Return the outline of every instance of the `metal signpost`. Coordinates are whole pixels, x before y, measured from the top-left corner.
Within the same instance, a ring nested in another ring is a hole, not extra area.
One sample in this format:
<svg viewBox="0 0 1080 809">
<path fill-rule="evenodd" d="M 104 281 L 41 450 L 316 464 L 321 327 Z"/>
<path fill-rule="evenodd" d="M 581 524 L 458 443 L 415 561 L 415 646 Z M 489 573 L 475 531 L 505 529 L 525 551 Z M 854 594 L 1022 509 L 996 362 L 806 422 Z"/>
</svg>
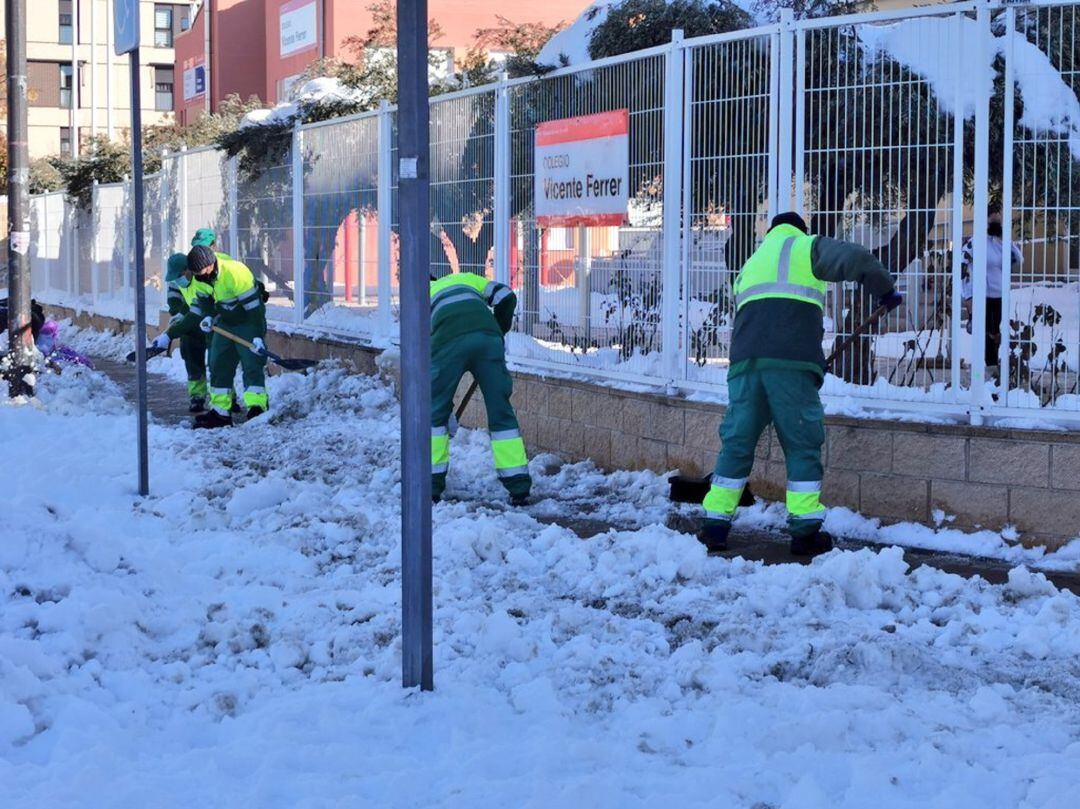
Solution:
<svg viewBox="0 0 1080 809">
<path fill-rule="evenodd" d="M 427 0 L 397 0 L 399 193 L 401 249 L 400 290 L 401 294 L 402 492 L 402 686 L 433 689 L 431 482 L 430 314 L 429 309 L 429 143 Z"/>
<path fill-rule="evenodd" d="M 134 243 L 136 309 L 135 313 L 138 411 L 139 491 L 141 495 L 149 494 L 146 355 L 146 313 L 144 247 L 144 201 L 141 116 L 140 55 L 140 29 L 139 0 L 114 0 L 114 45 L 116 55 L 129 55 L 132 159 L 132 169 L 134 196 Z"/>
</svg>

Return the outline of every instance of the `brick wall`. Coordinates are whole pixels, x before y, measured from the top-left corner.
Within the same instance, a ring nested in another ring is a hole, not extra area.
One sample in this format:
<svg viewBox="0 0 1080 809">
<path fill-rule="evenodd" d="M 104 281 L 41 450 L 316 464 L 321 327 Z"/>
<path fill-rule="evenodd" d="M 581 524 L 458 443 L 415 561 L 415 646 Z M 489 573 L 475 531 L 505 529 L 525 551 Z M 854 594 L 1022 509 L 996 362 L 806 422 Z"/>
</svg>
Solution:
<svg viewBox="0 0 1080 809">
<path fill-rule="evenodd" d="M 844 506 L 881 520 L 929 523 L 936 509 L 956 518 L 950 525 L 963 529 L 1017 527 L 1024 542 L 1057 546 L 1080 533 L 1080 433 L 916 424 L 843 417 L 827 417 L 823 498 L 828 505 Z M 650 469 L 658 473 L 674 470 L 697 476 L 711 471 L 719 447 L 718 430 L 724 407 L 665 395 L 628 392 L 583 382 L 546 379 L 516 372 L 513 400 L 530 454 L 553 452 L 572 460 L 589 458 L 605 469 Z M 376 350 L 351 341 L 269 332 L 268 347 L 283 355 L 316 359 L 333 358 L 347 362 L 356 373 L 377 374 Z M 770 500 L 783 500 L 785 475 L 782 450 L 770 429 L 759 442 L 751 481 L 756 494 Z M 129 330 L 131 323 L 50 307 L 53 317 L 72 317 L 78 325 L 117 331 Z M 466 426 L 485 426 L 482 394 L 475 394 L 461 422 Z M 459 402 L 471 379 L 466 375 L 456 397 Z"/>
</svg>

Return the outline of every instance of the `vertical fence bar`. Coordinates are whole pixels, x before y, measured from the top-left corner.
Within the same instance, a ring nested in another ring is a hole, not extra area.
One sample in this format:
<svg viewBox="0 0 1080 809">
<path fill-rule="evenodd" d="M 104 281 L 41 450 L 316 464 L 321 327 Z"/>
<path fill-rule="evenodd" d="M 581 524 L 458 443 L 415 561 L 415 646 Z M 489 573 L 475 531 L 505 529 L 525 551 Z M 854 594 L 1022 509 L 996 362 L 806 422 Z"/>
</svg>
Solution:
<svg viewBox="0 0 1080 809">
<path fill-rule="evenodd" d="M 985 367 L 983 347 L 986 331 L 986 288 L 987 218 L 989 170 L 989 113 L 990 93 L 984 85 L 992 79 L 979 70 L 970 80 L 978 83 L 975 114 L 974 197 L 974 215 L 972 239 L 972 296 L 971 406 L 970 417 L 972 425 L 983 424 L 987 396 L 985 382 Z M 976 65 L 989 64 L 989 47 L 992 34 L 990 24 L 990 10 L 987 4 L 980 4 L 976 11 Z"/>
<path fill-rule="evenodd" d="M 94 180 L 92 184 L 91 197 L 90 223 L 91 237 L 90 251 L 91 269 L 91 300 L 95 311 L 97 311 L 100 284 L 99 277 L 99 243 L 98 223 L 100 211 L 98 181 Z"/>
<path fill-rule="evenodd" d="M 291 164 L 292 198 L 291 221 L 294 298 L 294 323 L 302 323 L 305 317 L 306 293 L 304 281 L 304 265 L 305 261 L 303 219 L 303 132 L 298 121 L 293 130 L 291 146 Z"/>
<path fill-rule="evenodd" d="M 392 211 L 392 145 L 393 134 L 391 114 L 388 102 L 382 101 L 379 108 L 378 129 L 377 208 L 378 212 L 377 247 L 377 288 L 378 304 L 377 333 L 385 339 L 392 335 L 391 289 Z"/>
<path fill-rule="evenodd" d="M 806 35 L 805 28 L 799 27 L 796 31 L 795 69 L 794 124 L 795 129 L 794 140 L 794 201 L 792 209 L 805 216 L 805 194 L 804 190 L 805 172 L 805 137 L 806 105 L 805 92 Z"/>
<path fill-rule="evenodd" d="M 779 196 L 779 168 L 778 164 L 780 79 L 781 63 L 780 59 L 782 28 L 778 26 L 770 37 L 769 100 L 768 143 L 769 147 L 768 170 L 768 212 L 770 219 L 778 213 Z"/>
<path fill-rule="evenodd" d="M 77 229 L 78 225 L 76 211 L 65 191 L 63 198 L 63 206 L 65 226 L 65 236 L 67 243 L 67 271 L 68 295 L 73 298 L 77 297 L 79 268 L 78 243 Z"/>
<path fill-rule="evenodd" d="M 691 327 L 690 321 L 691 273 L 694 266 L 690 250 L 694 240 L 694 214 L 692 197 L 693 183 L 693 165 L 694 149 L 693 136 L 695 116 L 694 104 L 695 96 L 694 76 L 701 50 L 684 46 L 684 72 L 682 114 L 682 142 L 681 205 L 683 211 L 681 257 L 683 267 L 679 312 L 684 328 L 685 342 L 679 356 L 681 378 L 686 379 L 689 375 L 688 363 L 690 355 Z"/>
<path fill-rule="evenodd" d="M 188 160 L 186 147 L 182 147 L 178 160 L 177 173 L 177 179 L 179 190 L 180 229 L 177 235 L 179 251 L 187 253 L 188 249 L 189 230 L 188 213 Z"/>
<path fill-rule="evenodd" d="M 506 85 L 506 74 L 504 72 L 495 93 L 494 156 L 494 195 L 493 208 L 494 280 L 507 285 L 510 284 L 510 131 L 510 104 L 509 91 Z"/>
<path fill-rule="evenodd" d="M 134 285 L 132 280 L 134 255 L 135 248 L 133 234 L 135 214 L 134 207 L 131 202 L 134 191 L 134 181 L 131 177 L 125 176 L 124 181 L 124 192 L 122 197 L 124 201 L 123 222 L 123 287 L 126 295 L 128 291 L 134 292 Z"/>
<path fill-rule="evenodd" d="M 172 189 L 168 180 L 169 176 L 169 164 L 170 154 L 166 149 L 162 155 L 161 168 L 159 172 L 159 195 L 161 216 L 160 227 L 160 237 L 162 248 L 162 260 L 167 261 L 173 250 L 169 241 L 170 227 L 170 217 L 168 213 L 172 211 L 171 196 Z M 167 291 L 168 287 L 164 282 L 164 274 L 158 304 L 161 309 L 166 309 Z"/>
<path fill-rule="evenodd" d="M 777 137 L 775 141 L 777 152 L 777 200 L 774 210 L 779 213 L 791 210 L 793 113 L 792 106 L 794 93 L 793 84 L 794 65 L 793 44 L 793 12 L 789 9 L 782 9 L 779 30 L 779 70 L 778 97 L 775 102 L 778 106 Z"/>
<path fill-rule="evenodd" d="M 1006 35 L 1004 75 L 1004 101 L 1002 186 L 1001 309 L 999 359 L 999 377 L 1002 394 L 1001 404 L 1008 404 L 1011 383 L 1010 364 L 1010 321 L 1012 274 L 1012 205 L 1014 174 L 1013 150 L 1014 146 L 1014 78 L 1016 11 L 1014 6 L 1009 6 L 1005 12 L 1005 25 Z M 993 408 L 993 402 L 988 405 Z"/>
<path fill-rule="evenodd" d="M 670 385 L 685 375 L 685 363 L 680 363 L 681 349 L 680 336 L 684 331 L 679 314 L 681 301 L 680 286 L 683 274 L 681 264 L 683 147 L 685 50 L 683 46 L 683 30 L 677 29 L 672 32 L 672 42 L 665 54 L 663 169 L 663 206 L 662 333 L 663 374 Z"/>
<path fill-rule="evenodd" d="M 238 177 L 238 157 L 234 156 L 227 161 L 227 197 L 229 230 L 230 234 L 229 247 L 231 254 L 234 258 L 240 256 L 239 233 Z"/>
<path fill-rule="evenodd" d="M 952 263 L 951 338 L 951 383 L 955 401 L 959 401 L 962 381 L 961 328 L 962 308 L 961 303 L 964 188 L 964 82 L 958 79 L 964 75 L 963 48 L 956 48 L 955 58 L 958 78 L 954 86 L 953 145 L 953 181 L 951 193 L 952 216 L 951 227 Z M 956 28 L 956 42 L 961 41 L 966 19 L 962 12 L 953 16 Z"/>
</svg>

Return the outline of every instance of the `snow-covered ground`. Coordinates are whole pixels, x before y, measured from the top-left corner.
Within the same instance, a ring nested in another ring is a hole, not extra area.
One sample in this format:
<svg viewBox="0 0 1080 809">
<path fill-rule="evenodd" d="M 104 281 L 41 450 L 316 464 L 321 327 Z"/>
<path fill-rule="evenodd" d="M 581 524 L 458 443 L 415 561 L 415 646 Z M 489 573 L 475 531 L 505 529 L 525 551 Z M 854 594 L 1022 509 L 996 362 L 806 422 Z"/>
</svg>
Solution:
<svg viewBox="0 0 1080 809">
<path fill-rule="evenodd" d="M 180 426 L 152 424 L 152 496 L 134 495 L 134 415 L 114 385 L 99 373 L 72 369 L 43 379 L 37 404 L 0 403 L 0 433 L 12 469 L 0 539 L 0 794 L 5 807 L 652 806 L 785 807 L 1072 807 L 1080 778 L 1075 762 L 1080 750 L 1080 601 L 1021 567 L 1002 587 L 922 568 L 908 575 L 899 550 L 835 552 L 805 567 L 708 558 L 693 537 L 663 528 L 665 481 L 651 473 L 600 473 L 588 463 L 561 466 L 550 456 L 533 459 L 539 503 L 526 512 L 508 508 L 491 469 L 485 435 L 464 430 L 454 442 L 449 501 L 435 507 L 436 692 L 425 694 L 400 689 L 398 404 L 383 383 L 323 365 L 316 373 L 272 378 L 272 414 L 261 422 L 202 436 Z M 532 515 L 565 516 L 571 501 L 618 528 L 587 540 Z M 124 347 L 111 339 L 65 331 L 63 339 L 110 354 Z M 775 521 L 777 510 L 756 509 L 747 522 Z M 174 376 L 176 360 L 160 359 L 154 369 Z M 829 519 L 855 525 L 855 516 L 835 511 Z"/>
</svg>

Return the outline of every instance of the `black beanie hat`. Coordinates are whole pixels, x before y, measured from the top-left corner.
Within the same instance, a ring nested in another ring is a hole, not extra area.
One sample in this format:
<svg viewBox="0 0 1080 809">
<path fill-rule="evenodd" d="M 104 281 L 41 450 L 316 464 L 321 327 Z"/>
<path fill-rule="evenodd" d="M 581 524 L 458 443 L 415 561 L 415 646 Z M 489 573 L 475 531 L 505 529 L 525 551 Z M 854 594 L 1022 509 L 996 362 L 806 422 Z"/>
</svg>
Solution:
<svg viewBox="0 0 1080 809">
<path fill-rule="evenodd" d="M 187 255 L 187 266 L 189 271 L 196 274 L 206 267 L 215 264 L 217 260 L 215 253 L 210 247 L 199 245 L 192 248 Z"/>
<path fill-rule="evenodd" d="M 809 232 L 806 223 L 798 213 L 792 212 L 786 212 L 777 215 L 772 219 L 769 230 L 781 225 L 790 225 L 795 227 L 805 234 Z"/>
</svg>

